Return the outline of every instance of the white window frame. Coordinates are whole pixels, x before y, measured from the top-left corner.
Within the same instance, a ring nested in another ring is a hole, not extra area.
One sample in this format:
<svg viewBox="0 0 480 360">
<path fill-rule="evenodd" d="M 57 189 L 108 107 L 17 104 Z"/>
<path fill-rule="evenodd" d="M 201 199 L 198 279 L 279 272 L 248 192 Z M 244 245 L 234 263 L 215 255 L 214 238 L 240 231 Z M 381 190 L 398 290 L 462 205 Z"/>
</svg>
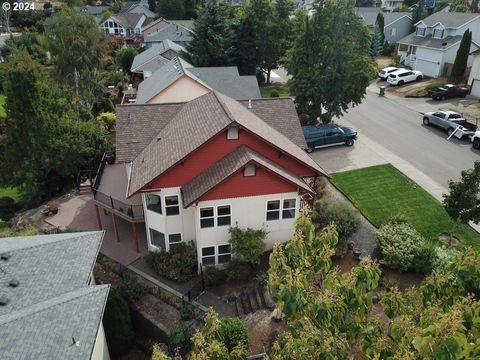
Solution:
<svg viewBox="0 0 480 360">
<path fill-rule="evenodd" d="M 149 227 L 148 228 L 148 234 L 150 246 L 161 251 L 169 251 L 168 240 L 168 235 L 163 232 L 153 228 Z M 152 235 L 152 231 L 155 231 L 161 234 L 163 234 L 165 243 L 165 249 L 163 249 L 153 243 Z"/>
<path fill-rule="evenodd" d="M 207 206 L 199 208 L 199 225 L 200 229 L 206 229 L 215 228 L 215 217 L 216 211 L 215 206 Z M 212 214 L 211 216 L 203 217 L 202 218 L 201 213 L 203 209 L 212 209 Z M 208 220 L 211 219 L 213 220 L 213 224 L 212 226 L 208 226 L 202 227 L 202 220 Z"/>
<path fill-rule="evenodd" d="M 183 233 L 179 232 L 175 232 L 173 233 L 168 233 L 166 236 L 166 244 L 168 244 L 168 250 L 169 252 L 171 248 L 170 247 L 171 245 L 182 244 L 184 241 L 183 237 Z M 170 236 L 172 235 L 180 235 L 180 241 L 172 243 L 170 241 Z"/>
<path fill-rule="evenodd" d="M 445 30 L 443 29 L 434 29 L 433 32 L 432 37 L 438 39 L 443 39 L 445 32 Z M 441 32 L 441 36 L 439 37 L 434 35 L 439 32 L 440 32 Z"/>
<path fill-rule="evenodd" d="M 297 214 L 297 198 L 283 198 L 281 206 L 282 206 L 281 217 L 282 220 L 295 219 Z M 295 206 L 292 208 L 285 208 L 284 206 L 284 202 L 288 200 L 292 200 L 295 202 Z M 294 214 L 293 217 L 284 217 L 284 211 L 286 210 L 294 210 Z"/>
<path fill-rule="evenodd" d="M 214 205 L 199 207 L 198 218 L 199 229 L 209 229 L 223 227 L 227 226 L 231 226 L 232 222 L 233 214 L 233 206 L 230 204 L 221 204 L 217 205 Z M 230 218 L 230 224 L 228 225 L 218 225 L 218 217 L 222 218 L 226 217 L 229 216 Z M 230 214 L 228 215 L 218 215 L 218 208 L 225 207 L 227 207 L 227 205 L 230 209 Z M 211 209 L 209 208 L 213 209 L 213 216 L 203 217 L 202 218 L 201 214 L 202 209 Z M 213 226 L 203 227 L 202 226 L 202 220 L 204 219 L 213 219 Z"/>
<path fill-rule="evenodd" d="M 217 245 L 216 254 L 216 265 L 222 265 L 227 263 L 231 261 L 232 257 L 231 244 L 227 243 L 225 244 L 221 244 Z M 223 253 L 221 255 L 219 251 L 221 246 L 229 246 L 230 248 L 228 253 Z M 227 261 L 220 263 L 219 259 L 220 257 L 225 255 L 230 255 L 230 259 Z"/>
<path fill-rule="evenodd" d="M 158 215 L 164 216 L 163 211 L 164 213 L 163 207 L 163 203 L 162 196 L 160 195 L 155 194 L 151 193 L 145 193 L 145 209 Z M 148 208 L 148 197 L 151 196 L 157 196 L 160 200 L 160 212 L 155 211 Z"/>
<path fill-rule="evenodd" d="M 244 169 L 244 177 L 255 177 L 256 175 L 256 164 L 247 164 Z"/>
<path fill-rule="evenodd" d="M 420 36 L 424 37 L 426 34 L 426 28 L 424 27 L 417 27 L 416 30 L 415 34 L 416 36 Z M 419 34 L 419 30 L 422 29 L 423 31 L 423 33 L 421 34 Z"/>
<path fill-rule="evenodd" d="M 217 227 L 231 226 L 232 222 L 232 206 L 229 204 L 225 204 L 221 205 L 215 206 L 215 210 L 214 214 L 215 218 L 214 225 Z M 219 215 L 218 212 L 218 208 L 222 208 L 220 207 L 229 207 L 230 212 L 229 215 Z M 228 217 L 230 218 L 230 223 L 227 225 L 219 225 L 218 223 L 218 219 L 221 218 L 225 218 Z"/>
<path fill-rule="evenodd" d="M 238 126 L 232 126 L 227 129 L 227 140 L 238 140 L 239 138 L 239 130 Z"/>
<path fill-rule="evenodd" d="M 282 201 L 282 199 L 268 199 L 270 200 L 266 200 L 265 209 L 265 217 L 266 221 L 276 221 L 281 220 Z M 279 206 L 278 209 L 272 210 L 268 210 L 268 203 L 270 202 L 274 202 L 277 201 L 279 202 Z M 272 213 L 273 212 L 278 212 L 278 219 L 268 219 L 268 213 Z"/>
<path fill-rule="evenodd" d="M 163 201 L 165 212 L 165 216 L 177 216 L 181 215 L 180 203 L 180 199 L 179 195 L 174 194 L 172 195 L 167 195 L 163 196 Z M 177 199 L 177 205 L 167 205 L 166 197 L 167 198 L 169 197 L 176 197 Z M 178 207 L 178 214 L 168 214 L 168 208 Z"/>
<path fill-rule="evenodd" d="M 271 221 L 275 221 L 286 220 L 295 219 L 297 215 L 297 209 L 298 201 L 297 197 L 281 197 L 283 198 L 275 199 L 270 199 L 266 200 L 265 207 L 265 220 L 269 222 Z M 286 210 L 291 210 L 294 208 L 284 208 L 284 201 L 286 200 L 295 200 L 295 213 L 293 218 L 284 218 L 283 215 L 283 211 Z M 279 209 L 277 210 L 268 210 L 268 202 L 279 201 Z M 268 219 L 267 216 L 269 212 L 277 212 L 275 211 L 279 211 L 279 218 L 277 219 Z"/>
<path fill-rule="evenodd" d="M 217 265 L 217 257 L 216 259 L 217 253 L 217 249 L 215 245 L 208 245 L 210 246 L 205 246 L 201 247 L 200 253 L 200 257 L 202 266 L 213 266 Z M 203 249 L 205 249 L 206 248 L 213 248 L 214 250 L 214 251 L 213 255 L 211 255 L 203 256 Z M 214 263 L 212 264 L 204 264 L 203 258 L 209 258 L 213 257 L 214 261 Z"/>
</svg>

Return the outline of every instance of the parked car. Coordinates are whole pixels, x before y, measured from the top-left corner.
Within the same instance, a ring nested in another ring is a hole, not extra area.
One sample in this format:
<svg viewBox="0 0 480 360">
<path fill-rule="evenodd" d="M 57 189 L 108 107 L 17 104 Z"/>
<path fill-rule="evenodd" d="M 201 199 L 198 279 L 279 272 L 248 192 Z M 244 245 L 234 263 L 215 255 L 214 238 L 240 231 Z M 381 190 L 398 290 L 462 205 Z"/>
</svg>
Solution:
<svg viewBox="0 0 480 360">
<path fill-rule="evenodd" d="M 477 127 L 475 124 L 470 123 L 460 114 L 453 111 L 441 110 L 440 111 L 430 112 L 425 113 L 423 117 L 423 125 L 434 125 L 439 127 L 447 131 L 448 135 L 450 136 L 458 126 L 462 126 L 460 128 L 462 136 L 467 135 L 471 135 L 476 131 Z"/>
<path fill-rule="evenodd" d="M 308 147 L 307 152 L 309 153 L 313 152 L 317 148 L 319 148 L 337 145 L 341 145 L 352 146 L 357 138 L 357 131 L 351 128 L 340 126 L 336 124 L 328 124 L 324 125 L 311 125 L 303 126 L 302 128 Z"/>
<path fill-rule="evenodd" d="M 471 134 L 472 147 L 475 149 L 480 150 L 480 131 L 476 131 L 472 136 Z"/>
<path fill-rule="evenodd" d="M 396 71 L 400 69 L 396 67 L 387 67 L 382 69 L 381 69 L 378 74 L 378 77 L 383 80 L 387 80 L 388 77 L 391 73 Z"/>
<path fill-rule="evenodd" d="M 423 75 L 420 71 L 414 70 L 402 69 L 400 69 L 391 73 L 390 73 L 387 79 L 387 82 L 392 85 L 402 85 L 406 83 L 411 82 L 418 81 L 423 79 Z"/>
<path fill-rule="evenodd" d="M 447 84 L 443 86 L 429 91 L 428 90 L 428 95 L 434 100 L 442 100 L 447 98 L 464 97 L 468 94 L 468 88 L 463 88 L 456 85 L 451 84 Z"/>
</svg>

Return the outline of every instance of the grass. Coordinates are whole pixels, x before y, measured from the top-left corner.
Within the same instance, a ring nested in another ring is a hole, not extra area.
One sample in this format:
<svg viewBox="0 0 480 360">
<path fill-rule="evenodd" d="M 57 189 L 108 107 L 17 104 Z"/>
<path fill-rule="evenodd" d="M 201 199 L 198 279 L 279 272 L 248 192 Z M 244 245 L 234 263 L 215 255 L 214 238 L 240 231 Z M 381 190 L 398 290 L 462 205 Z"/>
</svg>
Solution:
<svg viewBox="0 0 480 360">
<path fill-rule="evenodd" d="M 260 89 L 261 94 L 262 98 L 269 98 L 271 97 L 271 93 L 274 89 L 278 92 L 280 97 L 283 97 L 290 96 L 289 88 L 285 85 L 280 85 L 282 86 L 276 85 L 268 85 L 266 86 L 262 86 Z"/>
<path fill-rule="evenodd" d="M 453 221 L 446 212 L 441 203 L 419 186 L 394 167 L 390 164 L 376 166 L 333 174 L 332 181 L 353 203 L 371 223 L 378 227 L 385 223 L 393 216 L 400 215 L 404 218 L 421 234 L 426 238 L 438 241 L 438 236 L 443 233 L 450 233 L 459 239 L 463 246 L 472 245 L 475 249 L 480 249 L 480 235 L 467 225 L 459 224 Z"/>
<path fill-rule="evenodd" d="M 0 119 L 5 119 L 6 117 L 6 112 L 4 106 L 5 106 L 5 102 L 6 98 L 5 95 L 0 95 Z"/>
</svg>

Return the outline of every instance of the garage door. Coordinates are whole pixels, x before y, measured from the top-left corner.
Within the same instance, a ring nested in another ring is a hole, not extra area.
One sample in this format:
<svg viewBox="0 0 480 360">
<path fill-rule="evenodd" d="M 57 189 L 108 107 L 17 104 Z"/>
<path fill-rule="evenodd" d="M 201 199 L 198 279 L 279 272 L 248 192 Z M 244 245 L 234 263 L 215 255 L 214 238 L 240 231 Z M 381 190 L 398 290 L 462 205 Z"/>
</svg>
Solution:
<svg viewBox="0 0 480 360">
<path fill-rule="evenodd" d="M 473 81 L 471 91 L 471 95 L 478 97 L 480 97 L 480 79 L 473 79 Z"/>
</svg>

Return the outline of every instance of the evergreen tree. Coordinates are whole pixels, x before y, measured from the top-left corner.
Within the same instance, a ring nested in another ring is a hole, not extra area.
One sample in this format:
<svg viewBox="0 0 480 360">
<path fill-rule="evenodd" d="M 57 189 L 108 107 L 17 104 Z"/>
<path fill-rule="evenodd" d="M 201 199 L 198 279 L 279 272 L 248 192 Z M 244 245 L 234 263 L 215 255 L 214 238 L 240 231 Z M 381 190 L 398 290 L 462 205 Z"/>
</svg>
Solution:
<svg viewBox="0 0 480 360">
<path fill-rule="evenodd" d="M 374 26 L 373 36 L 371 40 L 369 52 L 372 57 L 376 57 L 380 55 L 382 53 L 383 47 L 384 41 L 383 43 L 381 31 L 379 27 L 378 23 Z"/>
<path fill-rule="evenodd" d="M 155 12 L 156 12 L 156 0 L 148 0 L 148 6 L 150 11 Z"/>
<path fill-rule="evenodd" d="M 256 71 L 256 59 L 255 32 L 252 21 L 248 18 L 246 18 L 241 20 L 239 24 L 235 28 L 236 32 L 235 53 L 235 63 L 241 75 L 255 75 Z"/>
<path fill-rule="evenodd" d="M 194 22 L 194 32 L 192 41 L 189 42 L 186 47 L 187 52 L 182 53 L 182 56 L 193 65 L 198 67 L 219 66 L 224 66 L 232 64 L 234 59 L 234 44 L 235 34 L 233 28 L 232 21 L 229 17 L 229 13 L 227 7 L 220 4 L 215 0 L 208 0 L 205 5 L 198 10 L 197 17 Z"/>
<path fill-rule="evenodd" d="M 158 0 L 156 6 L 157 11 L 159 16 L 168 19 L 175 20 L 184 19 L 185 15 L 185 7 L 184 0 Z"/>
<path fill-rule="evenodd" d="M 425 1 L 421 0 L 419 2 L 418 0 L 417 7 L 413 10 L 412 15 L 412 30 L 410 31 L 414 32 L 415 30 L 415 26 L 413 25 L 420 21 L 426 17 L 427 13 L 425 9 L 424 2 Z"/>
<path fill-rule="evenodd" d="M 451 74 L 451 78 L 456 81 L 462 80 L 464 76 L 467 65 L 472 39 L 472 33 L 468 28 L 463 35 L 459 48 L 456 55 Z"/>
<path fill-rule="evenodd" d="M 385 42 L 384 25 L 384 17 L 382 13 L 380 13 L 377 15 L 376 22 L 376 26 L 378 26 L 381 35 L 381 39 L 382 47 Z"/>
</svg>

